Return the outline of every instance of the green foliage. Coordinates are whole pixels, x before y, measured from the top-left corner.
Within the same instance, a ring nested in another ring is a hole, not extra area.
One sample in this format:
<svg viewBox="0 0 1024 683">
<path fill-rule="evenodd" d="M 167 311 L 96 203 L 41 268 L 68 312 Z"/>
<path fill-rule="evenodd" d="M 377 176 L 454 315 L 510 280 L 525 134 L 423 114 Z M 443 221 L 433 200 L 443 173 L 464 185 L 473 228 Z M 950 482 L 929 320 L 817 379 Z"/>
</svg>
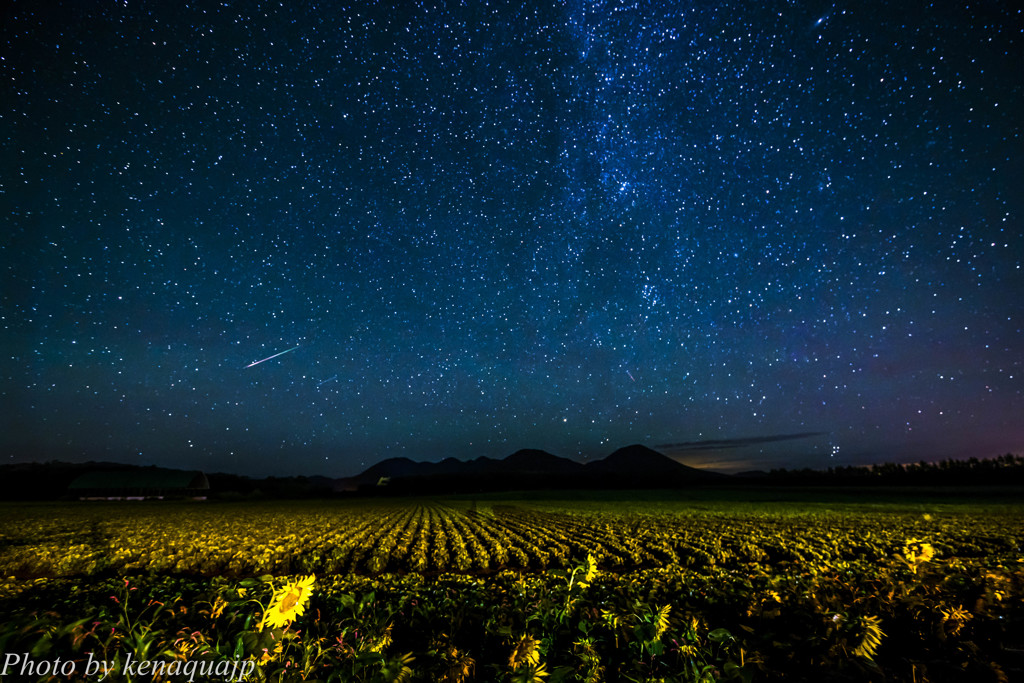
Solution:
<svg viewBox="0 0 1024 683">
<path fill-rule="evenodd" d="M 344 507 L 355 513 L 343 520 L 333 511 L 298 505 L 270 516 L 273 534 L 253 525 L 239 541 L 232 512 L 245 513 L 250 507 L 213 506 L 173 519 L 177 527 L 202 529 L 190 554 L 173 551 L 175 568 L 186 558 L 190 573 L 172 572 L 164 561 L 143 568 L 59 555 L 55 541 L 79 522 L 22 518 L 22 529 L 5 523 L 0 558 L 7 579 L 0 581 L 0 650 L 84 662 L 89 655 L 122 665 L 126 657 L 176 661 L 250 660 L 258 663 L 253 681 L 558 681 L 997 680 L 1014 672 L 1013 644 L 1024 636 L 1024 575 L 1018 518 L 995 514 L 904 511 L 818 512 L 744 510 L 740 506 L 711 511 L 619 512 L 610 506 L 584 511 L 550 505 L 527 508 L 494 505 L 487 515 L 435 503 L 405 506 L 389 503 Z M 263 543 L 266 561 L 248 563 L 250 569 L 281 565 L 309 571 L 325 563 L 339 563 L 340 571 L 320 573 L 305 613 L 283 628 L 258 629 L 262 615 L 283 575 L 215 571 L 236 561 L 217 554 L 236 542 L 241 549 Z M 168 528 L 144 511 L 135 538 L 115 524 L 92 536 L 94 548 L 118 538 L 142 558 L 152 537 Z M 48 568 L 55 578 L 15 578 L 28 567 L 33 532 L 45 553 L 32 572 Z M 346 531 L 367 545 L 340 545 L 340 531 Z M 79 576 L 62 577 L 68 567 L 80 567 Z M 79 545 L 65 545 L 67 553 L 82 553 Z M 403 570 L 380 574 L 372 566 Z"/>
</svg>

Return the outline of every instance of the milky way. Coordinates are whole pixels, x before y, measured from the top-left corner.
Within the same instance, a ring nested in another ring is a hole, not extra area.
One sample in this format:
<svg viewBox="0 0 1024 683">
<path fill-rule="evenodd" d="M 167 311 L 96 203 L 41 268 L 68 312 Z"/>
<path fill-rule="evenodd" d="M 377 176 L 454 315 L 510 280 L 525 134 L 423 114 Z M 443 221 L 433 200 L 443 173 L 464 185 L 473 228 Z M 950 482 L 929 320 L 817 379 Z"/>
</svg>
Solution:
<svg viewBox="0 0 1024 683">
<path fill-rule="evenodd" d="M 315 3 L 41 2 L 11 2 L 2 19 L 2 339 L 5 461 L 99 459 L 252 473 L 348 475 L 382 458 L 501 457 L 526 446 L 590 460 L 626 444 L 731 443 L 685 461 L 724 468 L 797 467 L 994 455 L 1024 450 L 1024 173 L 1022 167 L 1024 16 L 1016 3 L 885 3 L 615 2 Z"/>
</svg>

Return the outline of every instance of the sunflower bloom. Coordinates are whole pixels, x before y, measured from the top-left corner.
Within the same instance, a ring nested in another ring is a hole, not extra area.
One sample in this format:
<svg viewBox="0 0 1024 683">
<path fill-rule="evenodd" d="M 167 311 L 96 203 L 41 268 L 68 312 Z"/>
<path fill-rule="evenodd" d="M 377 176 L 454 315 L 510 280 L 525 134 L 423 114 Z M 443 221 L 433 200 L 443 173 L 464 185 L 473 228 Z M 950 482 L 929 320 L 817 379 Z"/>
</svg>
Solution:
<svg viewBox="0 0 1024 683">
<path fill-rule="evenodd" d="M 290 581 L 282 588 L 276 591 L 270 607 L 266 610 L 261 627 L 281 628 L 287 625 L 303 614 L 310 598 L 315 577 L 312 575 Z"/>
<path fill-rule="evenodd" d="M 445 654 L 447 669 L 441 680 L 446 683 L 463 683 L 472 676 L 475 668 L 475 660 L 466 653 L 458 650 L 454 647 L 450 647 Z"/>
<path fill-rule="evenodd" d="M 853 650 L 854 655 L 870 660 L 872 660 L 885 635 L 880 628 L 881 623 L 879 618 L 872 616 L 864 616 L 859 619 L 859 623 L 861 634 L 860 642 Z"/>
<path fill-rule="evenodd" d="M 598 573 L 597 562 L 593 554 L 588 554 L 585 566 L 585 575 L 581 583 L 585 585 L 589 584 L 594 581 Z"/>
<path fill-rule="evenodd" d="M 941 622 L 944 628 L 944 632 L 939 636 L 944 639 L 945 634 L 954 635 L 958 635 L 965 624 L 972 619 L 972 614 L 963 609 L 962 605 L 949 610 L 939 609 L 942 616 Z"/>
<path fill-rule="evenodd" d="M 656 626 L 656 638 L 660 639 L 668 629 L 670 625 L 670 617 L 671 605 L 666 605 L 655 613 L 655 617 L 654 622 Z"/>
<path fill-rule="evenodd" d="M 528 634 L 522 637 L 513 650 L 508 663 L 510 669 L 514 671 L 525 665 L 532 666 L 538 665 L 539 661 L 538 641 Z"/>
<path fill-rule="evenodd" d="M 543 683 L 543 679 L 549 675 L 544 664 L 535 665 L 529 664 L 514 672 L 511 679 L 513 683 Z"/>
<path fill-rule="evenodd" d="M 932 560 L 935 555 L 935 550 L 931 544 L 918 539 L 910 539 L 905 544 L 903 550 L 903 558 L 905 563 L 916 573 L 919 566 Z"/>
</svg>

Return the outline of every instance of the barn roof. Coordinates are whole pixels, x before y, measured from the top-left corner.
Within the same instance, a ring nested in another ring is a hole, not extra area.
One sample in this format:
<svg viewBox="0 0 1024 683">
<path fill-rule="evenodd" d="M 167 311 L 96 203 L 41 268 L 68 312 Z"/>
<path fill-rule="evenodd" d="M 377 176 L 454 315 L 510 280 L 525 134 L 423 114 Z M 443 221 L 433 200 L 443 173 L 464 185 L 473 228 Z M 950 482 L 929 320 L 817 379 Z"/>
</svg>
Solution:
<svg viewBox="0 0 1024 683">
<path fill-rule="evenodd" d="M 93 489 L 174 489 L 178 490 L 189 489 L 210 489 L 208 479 L 202 472 L 174 470 L 158 468 L 143 468 L 132 470 L 93 471 L 82 474 L 70 483 L 68 488 L 72 490 Z"/>
</svg>

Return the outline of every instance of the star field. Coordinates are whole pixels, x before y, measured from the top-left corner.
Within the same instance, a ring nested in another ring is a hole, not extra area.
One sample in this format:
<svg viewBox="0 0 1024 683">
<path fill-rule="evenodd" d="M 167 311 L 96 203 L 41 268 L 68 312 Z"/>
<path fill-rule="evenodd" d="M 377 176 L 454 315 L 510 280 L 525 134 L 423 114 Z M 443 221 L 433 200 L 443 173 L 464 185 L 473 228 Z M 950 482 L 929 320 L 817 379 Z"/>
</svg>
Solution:
<svg viewBox="0 0 1024 683">
<path fill-rule="evenodd" d="M 351 474 L 384 458 L 500 457 L 527 446 L 578 459 L 602 457 L 619 446 L 741 439 L 746 446 L 694 464 L 728 468 L 809 467 L 1019 453 L 1024 445 L 1024 158 L 1023 11 L 1013 3 L 929 4 L 590 2 L 245 3 L 15 2 L 0 21 L 0 201 L 7 226 L 1 244 L 0 373 L 5 461 L 102 459 L 259 474 Z"/>
</svg>

